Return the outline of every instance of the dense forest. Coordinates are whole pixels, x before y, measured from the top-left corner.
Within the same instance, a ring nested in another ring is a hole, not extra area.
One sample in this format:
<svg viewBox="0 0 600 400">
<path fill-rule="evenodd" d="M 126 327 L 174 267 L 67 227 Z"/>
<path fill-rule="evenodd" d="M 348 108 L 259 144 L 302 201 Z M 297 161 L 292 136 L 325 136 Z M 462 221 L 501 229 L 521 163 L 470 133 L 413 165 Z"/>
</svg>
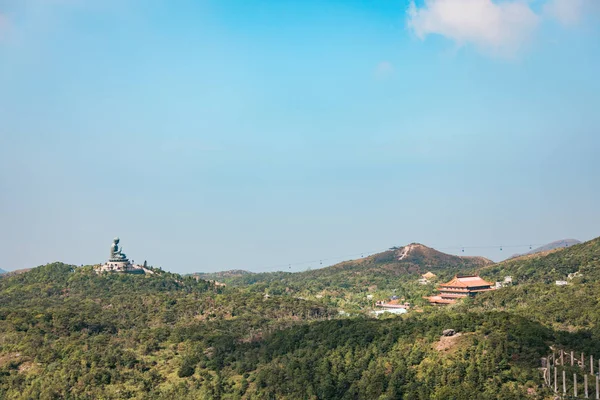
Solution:
<svg viewBox="0 0 600 400">
<path fill-rule="evenodd" d="M 257 340 L 262 336 L 307 320 L 322 320 L 334 315 L 335 311 L 318 304 L 286 297 L 268 298 L 249 293 L 224 294 L 208 282 L 159 271 L 152 275 L 96 274 L 91 267 L 78 268 L 57 263 L 35 268 L 28 272 L 0 279 L 0 398 L 90 398 L 127 398 L 139 393 L 147 393 L 164 384 L 171 385 L 171 377 L 186 376 L 189 363 L 187 355 L 195 349 L 217 349 L 213 355 L 217 360 L 223 351 L 234 343 Z"/>
<path fill-rule="evenodd" d="M 493 265 L 483 262 L 447 266 L 427 264 L 413 271 L 389 272 L 392 261 L 375 258 L 362 261 L 366 267 L 333 267 L 333 272 L 323 271 L 298 274 L 274 274 L 252 282 L 223 287 L 194 276 L 183 276 L 156 269 L 145 275 L 109 273 L 97 274 L 91 266 L 79 267 L 56 263 L 0 278 L 0 399 L 472 399 L 545 399 L 552 394 L 544 388 L 538 366 L 551 347 L 580 350 L 600 357 L 600 338 L 596 332 L 600 317 L 599 239 L 590 242 L 541 255 L 529 256 Z M 444 308 L 423 307 L 406 315 L 370 318 L 367 305 L 357 301 L 368 293 L 384 293 L 392 289 L 414 297 L 436 290 L 434 285 L 418 285 L 415 281 L 422 269 L 433 270 L 442 278 L 458 272 L 478 270 L 490 279 L 512 274 L 515 284 Z M 358 292 L 359 281 L 376 273 L 379 264 L 385 271 Z M 340 286 L 346 272 L 361 272 L 348 288 Z M 342 314 L 336 305 L 353 305 L 355 312 Z M 441 336 L 444 329 L 453 329 L 459 333 L 450 337 Z M 555 286 L 553 279 L 569 279 L 566 286 Z M 314 294 L 309 300 L 300 298 L 299 293 Z M 316 297 L 325 290 L 330 296 Z"/>
</svg>

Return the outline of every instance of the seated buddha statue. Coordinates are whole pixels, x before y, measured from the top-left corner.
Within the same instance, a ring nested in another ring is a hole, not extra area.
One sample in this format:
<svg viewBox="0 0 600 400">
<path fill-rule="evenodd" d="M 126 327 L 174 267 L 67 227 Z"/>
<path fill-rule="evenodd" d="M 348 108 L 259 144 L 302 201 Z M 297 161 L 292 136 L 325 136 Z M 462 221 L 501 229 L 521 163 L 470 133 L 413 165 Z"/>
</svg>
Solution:
<svg viewBox="0 0 600 400">
<path fill-rule="evenodd" d="M 115 237 L 111 246 L 110 259 L 112 261 L 127 261 L 127 259 L 126 255 L 119 246 L 120 239 L 117 236 L 116 239 Z"/>
</svg>

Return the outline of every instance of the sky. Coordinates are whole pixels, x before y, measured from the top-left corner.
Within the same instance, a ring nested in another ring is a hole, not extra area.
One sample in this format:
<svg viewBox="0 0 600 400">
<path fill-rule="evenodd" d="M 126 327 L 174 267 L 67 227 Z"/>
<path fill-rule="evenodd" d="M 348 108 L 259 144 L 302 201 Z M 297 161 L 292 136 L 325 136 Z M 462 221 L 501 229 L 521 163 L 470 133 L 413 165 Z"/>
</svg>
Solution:
<svg viewBox="0 0 600 400">
<path fill-rule="evenodd" d="M 80 265 L 105 262 L 113 236 L 119 236 L 128 258 L 180 273 L 233 269 L 300 271 L 415 242 L 456 254 L 480 255 L 499 260 L 536 245 L 564 238 L 588 240 L 600 235 L 600 0 L 335 0 L 101 0 L 0 0 L 0 269 L 13 270 L 59 261 Z"/>
</svg>

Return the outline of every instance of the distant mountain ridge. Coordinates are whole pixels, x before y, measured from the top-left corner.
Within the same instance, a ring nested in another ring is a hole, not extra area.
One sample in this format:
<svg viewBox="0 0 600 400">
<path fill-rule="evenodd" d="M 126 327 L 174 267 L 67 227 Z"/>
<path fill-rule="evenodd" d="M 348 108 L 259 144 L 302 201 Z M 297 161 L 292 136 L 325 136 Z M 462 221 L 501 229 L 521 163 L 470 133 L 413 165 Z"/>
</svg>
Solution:
<svg viewBox="0 0 600 400">
<path fill-rule="evenodd" d="M 19 269 L 10 271 L 2 270 L 2 272 L 0 272 L 0 276 L 4 276 L 7 277 L 17 275 L 30 271 L 33 268 L 22 268 L 24 269 Z"/>
<path fill-rule="evenodd" d="M 576 239 L 563 239 L 561 240 L 555 241 L 542 246 L 536 248 L 525 253 L 513 255 L 511 258 L 514 258 L 544 252 L 554 250 L 559 248 L 563 248 L 583 243 Z"/>
<path fill-rule="evenodd" d="M 289 272 L 253 273 L 238 270 L 209 274 L 193 274 L 204 279 L 215 279 L 234 286 L 244 286 L 278 281 L 293 287 L 335 287 L 346 288 L 353 287 L 357 290 L 374 285 L 393 285 L 394 281 L 403 276 L 423 274 L 429 271 L 441 276 L 448 277 L 460 272 L 471 271 L 493 264 L 491 260 L 481 257 L 471 257 L 450 255 L 418 243 L 413 243 L 400 247 L 394 247 L 387 251 L 361 258 L 342 262 L 329 267 L 294 273 Z"/>
<path fill-rule="evenodd" d="M 232 278 L 241 277 L 247 275 L 253 274 L 252 272 L 238 269 L 230 270 L 209 273 L 205 273 L 201 272 L 190 274 L 201 279 L 210 280 L 216 280 L 226 278 Z"/>
<path fill-rule="evenodd" d="M 3 274 L 7 273 L 9 271 L 4 270 L 0 268 L 0 275 Z"/>
</svg>

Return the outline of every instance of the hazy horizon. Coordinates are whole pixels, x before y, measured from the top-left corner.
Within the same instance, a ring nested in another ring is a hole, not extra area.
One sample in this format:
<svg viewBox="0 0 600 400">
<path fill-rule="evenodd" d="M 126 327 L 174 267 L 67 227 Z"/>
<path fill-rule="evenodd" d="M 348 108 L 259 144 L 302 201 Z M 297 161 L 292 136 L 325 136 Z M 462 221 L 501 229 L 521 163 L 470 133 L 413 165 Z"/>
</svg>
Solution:
<svg viewBox="0 0 600 400">
<path fill-rule="evenodd" d="M 78 265 L 105 262 L 113 236 L 119 236 L 129 258 L 181 273 L 245 269 L 254 272 L 313 260 L 291 271 L 319 267 L 317 261 L 418 242 L 451 254 L 481 256 L 497 261 L 535 246 L 570 237 L 584 242 L 600 235 L 600 159 L 600 41 L 599 6 L 594 0 L 478 1 L 451 0 L 407 1 L 218 1 L 146 2 L 139 0 L 0 0 L 0 268 L 9 270 L 28 268 L 58 260 Z"/>
</svg>

